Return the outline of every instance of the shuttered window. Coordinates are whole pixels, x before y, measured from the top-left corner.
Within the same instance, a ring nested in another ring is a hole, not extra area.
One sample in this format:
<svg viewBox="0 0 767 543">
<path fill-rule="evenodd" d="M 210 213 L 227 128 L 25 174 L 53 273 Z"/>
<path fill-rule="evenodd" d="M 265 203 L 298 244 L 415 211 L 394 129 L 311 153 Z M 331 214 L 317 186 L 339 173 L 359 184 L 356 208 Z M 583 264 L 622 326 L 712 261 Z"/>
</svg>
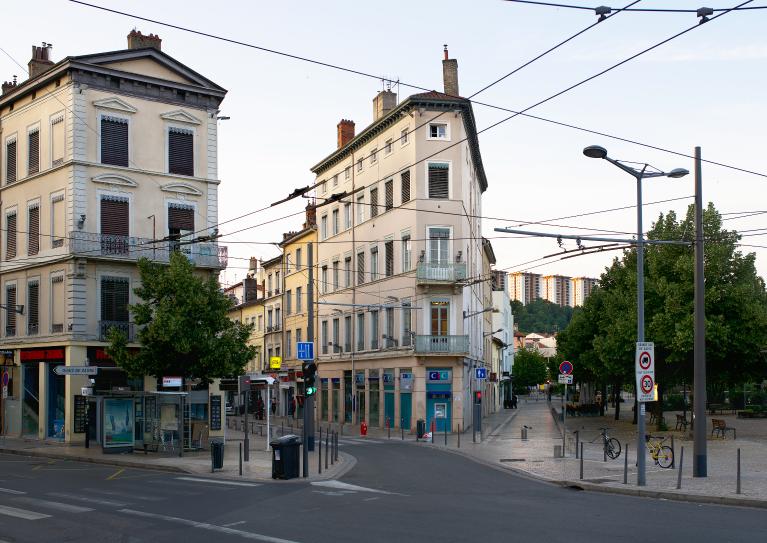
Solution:
<svg viewBox="0 0 767 543">
<path fill-rule="evenodd" d="M 371 217 L 376 217 L 378 214 L 378 192 L 377 188 L 375 188 L 370 190 Z"/>
<path fill-rule="evenodd" d="M 51 276 L 51 294 L 50 298 L 51 310 L 51 333 L 60 333 L 64 331 L 64 321 L 66 304 L 64 286 L 64 275 Z"/>
<path fill-rule="evenodd" d="M 51 202 L 51 213 L 52 231 L 51 244 L 52 248 L 62 247 L 64 243 L 65 233 L 65 215 L 64 194 L 53 196 Z"/>
<path fill-rule="evenodd" d="M 169 172 L 175 174 L 190 176 L 194 176 L 194 139 L 193 132 L 187 129 L 173 128 L 169 128 L 168 135 L 168 162 Z"/>
<path fill-rule="evenodd" d="M 168 208 L 168 226 L 169 238 L 172 240 L 171 245 L 171 250 L 179 250 L 181 246 L 180 240 L 185 235 L 194 231 L 194 207 L 181 204 L 170 204 Z M 187 251 L 190 246 L 186 244 Z"/>
<path fill-rule="evenodd" d="M 109 116 L 103 116 L 101 119 L 101 163 L 106 164 L 129 167 L 129 153 L 128 120 Z"/>
<path fill-rule="evenodd" d="M 428 167 L 428 178 L 429 198 L 434 199 L 445 199 L 449 198 L 449 165 L 444 163 L 430 163 Z"/>
<path fill-rule="evenodd" d="M 129 283 L 127 278 L 111 277 L 102 277 L 101 282 L 101 321 L 124 322 L 128 322 L 129 318 L 128 304 L 129 298 Z"/>
<path fill-rule="evenodd" d="M 6 143 L 6 184 L 14 183 L 17 179 L 17 141 L 14 139 Z"/>
<path fill-rule="evenodd" d="M 401 199 L 402 203 L 410 201 L 410 170 L 401 173 Z"/>
<path fill-rule="evenodd" d="M 357 284 L 359 285 L 364 284 L 365 280 L 365 252 L 359 252 L 357 256 Z"/>
<path fill-rule="evenodd" d="M 388 180 L 385 184 L 385 207 L 386 211 L 392 210 L 393 206 L 393 180 Z"/>
<path fill-rule="evenodd" d="M 6 260 L 8 260 L 16 257 L 17 253 L 17 216 L 16 212 L 6 215 Z"/>
<path fill-rule="evenodd" d="M 101 247 L 102 253 L 109 254 L 120 254 L 127 253 L 129 248 L 128 242 L 129 230 L 129 202 L 127 198 L 112 196 L 102 196 L 100 203 L 101 223 Z"/>
<path fill-rule="evenodd" d="M 16 313 L 15 311 L 17 303 L 17 294 L 16 285 L 7 285 L 6 290 L 6 336 L 15 336 L 16 332 Z"/>
<path fill-rule="evenodd" d="M 39 129 L 34 129 L 28 133 L 28 169 L 27 174 L 31 175 L 39 172 L 40 155 L 39 136 Z"/>
<path fill-rule="evenodd" d="M 37 335 L 39 331 L 39 281 L 33 281 L 28 283 L 27 311 L 28 335 Z"/>
<path fill-rule="evenodd" d="M 40 232 L 39 223 L 40 213 L 39 204 L 28 207 L 28 256 L 38 255 L 40 242 Z"/>
<path fill-rule="evenodd" d="M 52 118 L 51 123 L 51 154 L 52 168 L 62 164 L 64 160 L 65 139 L 64 130 L 64 114 L 62 113 Z"/>
<path fill-rule="evenodd" d="M 378 246 L 373 246 L 370 251 L 371 256 L 370 263 L 370 271 L 371 281 L 378 280 L 378 264 L 379 260 L 378 251 Z"/>
<path fill-rule="evenodd" d="M 388 277 L 392 276 L 394 273 L 394 250 L 393 252 L 394 242 L 392 241 L 387 241 L 384 243 L 385 251 L 385 276 Z"/>
</svg>

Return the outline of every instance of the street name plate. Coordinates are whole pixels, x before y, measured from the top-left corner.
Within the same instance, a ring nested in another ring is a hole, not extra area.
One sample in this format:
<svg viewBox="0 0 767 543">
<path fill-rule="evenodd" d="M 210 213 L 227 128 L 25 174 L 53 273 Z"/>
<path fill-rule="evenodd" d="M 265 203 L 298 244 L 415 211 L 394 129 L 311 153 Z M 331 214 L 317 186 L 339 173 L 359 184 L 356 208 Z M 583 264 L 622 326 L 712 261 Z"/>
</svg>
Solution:
<svg viewBox="0 0 767 543">
<path fill-rule="evenodd" d="M 559 383 L 564 384 L 569 384 L 567 385 L 573 384 L 573 377 L 572 375 L 568 375 L 560 374 L 558 378 Z"/>
</svg>

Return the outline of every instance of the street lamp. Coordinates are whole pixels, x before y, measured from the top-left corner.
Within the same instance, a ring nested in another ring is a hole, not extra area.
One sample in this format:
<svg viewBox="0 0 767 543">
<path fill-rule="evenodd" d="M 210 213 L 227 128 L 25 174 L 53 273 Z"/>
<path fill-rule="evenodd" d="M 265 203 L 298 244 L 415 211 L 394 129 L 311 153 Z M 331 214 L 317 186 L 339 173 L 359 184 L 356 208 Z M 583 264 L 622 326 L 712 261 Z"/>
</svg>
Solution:
<svg viewBox="0 0 767 543">
<path fill-rule="evenodd" d="M 639 170 L 609 157 L 605 148 L 597 145 L 593 145 L 583 148 L 583 154 L 588 157 L 605 160 L 634 177 L 637 183 L 637 238 L 636 242 L 637 252 L 637 342 L 645 342 L 644 327 L 644 245 L 642 215 L 642 179 L 660 177 L 681 178 L 688 174 L 688 170 L 681 168 L 674 169 L 669 172 L 664 172 L 659 170 L 647 171 L 649 164 L 645 163 Z M 638 430 L 637 443 L 637 486 L 646 486 L 645 449 L 645 415 L 642 409 L 643 405 L 638 404 L 637 423 Z"/>
</svg>

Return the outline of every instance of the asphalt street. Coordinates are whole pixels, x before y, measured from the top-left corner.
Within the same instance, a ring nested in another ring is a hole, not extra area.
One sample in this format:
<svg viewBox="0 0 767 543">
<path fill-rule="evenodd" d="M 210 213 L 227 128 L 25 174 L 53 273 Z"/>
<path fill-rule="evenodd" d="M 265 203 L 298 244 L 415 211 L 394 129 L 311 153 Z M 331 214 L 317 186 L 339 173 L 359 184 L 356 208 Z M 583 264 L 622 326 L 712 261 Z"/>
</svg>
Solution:
<svg viewBox="0 0 767 543">
<path fill-rule="evenodd" d="M 691 504 L 577 491 L 540 483 L 433 448 L 382 439 L 342 439 L 342 450 L 357 457 L 357 464 L 338 480 L 309 483 L 303 481 L 255 483 L 0 454 L 0 542 L 169 542 L 252 541 L 283 542 L 474 541 L 484 539 L 511 541 L 523 538 L 556 542 L 593 541 L 613 537 L 620 541 L 767 541 L 767 515 L 764 510 Z"/>
</svg>

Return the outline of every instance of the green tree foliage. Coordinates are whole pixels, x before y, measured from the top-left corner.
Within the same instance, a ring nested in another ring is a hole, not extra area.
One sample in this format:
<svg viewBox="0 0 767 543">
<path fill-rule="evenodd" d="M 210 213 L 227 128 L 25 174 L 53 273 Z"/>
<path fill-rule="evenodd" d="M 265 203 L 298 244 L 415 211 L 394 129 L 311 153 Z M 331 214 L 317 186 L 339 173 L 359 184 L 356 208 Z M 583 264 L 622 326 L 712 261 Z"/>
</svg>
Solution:
<svg viewBox="0 0 767 543">
<path fill-rule="evenodd" d="M 513 372 L 513 385 L 515 392 L 522 392 L 528 387 L 544 383 L 547 379 L 548 374 L 547 369 L 546 358 L 536 351 L 525 349 L 523 348 L 516 352 L 514 357 Z"/>
<path fill-rule="evenodd" d="M 527 333 L 554 333 L 565 329 L 571 319 L 573 312 L 573 308 L 566 306 L 562 307 L 547 300 L 539 299 L 524 305 L 516 300 L 512 300 L 512 311 L 515 321 L 518 325 L 520 331 Z"/>
<path fill-rule="evenodd" d="M 110 331 L 108 353 L 128 374 L 134 377 L 149 375 L 155 376 L 174 375 L 200 379 L 205 383 L 217 378 L 241 374 L 246 363 L 255 356 L 255 348 L 246 344 L 253 326 L 235 322 L 226 317 L 232 301 L 221 292 L 213 274 L 203 277 L 196 273 L 194 267 L 182 253 L 172 253 L 169 266 L 154 263 L 142 258 L 138 264 L 142 285 L 133 291 L 141 301 L 129 307 L 139 330 L 137 339 L 143 347 L 137 352 L 128 351 L 126 336 L 114 328 Z"/>
</svg>

